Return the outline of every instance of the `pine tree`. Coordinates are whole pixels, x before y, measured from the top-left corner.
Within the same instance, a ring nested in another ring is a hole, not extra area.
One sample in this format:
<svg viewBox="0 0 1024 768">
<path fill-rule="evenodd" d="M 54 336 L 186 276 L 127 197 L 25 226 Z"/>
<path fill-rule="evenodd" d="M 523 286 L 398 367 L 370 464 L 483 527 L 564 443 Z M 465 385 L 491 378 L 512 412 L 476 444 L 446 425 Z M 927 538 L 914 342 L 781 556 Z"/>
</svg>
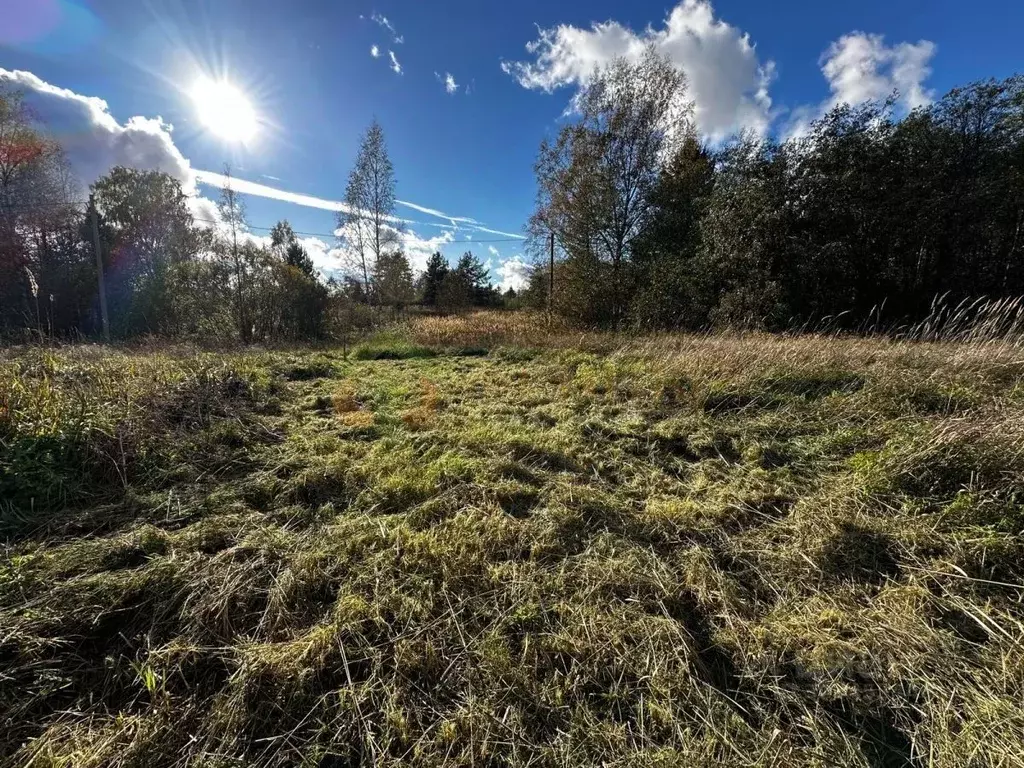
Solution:
<svg viewBox="0 0 1024 768">
<path fill-rule="evenodd" d="M 463 278 L 464 283 L 468 286 L 470 303 L 474 306 L 491 306 L 494 302 L 494 292 L 491 286 L 488 268 L 472 252 L 466 251 L 460 259 L 454 271 Z"/>
<path fill-rule="evenodd" d="M 424 305 L 434 307 L 438 306 L 438 296 L 441 285 L 450 268 L 446 260 L 440 252 L 435 252 L 428 261 L 422 280 L 422 301 Z"/>
<path fill-rule="evenodd" d="M 296 234 L 287 220 L 282 220 L 277 223 L 271 231 L 271 245 L 273 249 L 287 265 L 295 267 L 311 278 L 315 278 L 316 271 L 312 261 L 305 249 L 298 240 Z"/>
</svg>

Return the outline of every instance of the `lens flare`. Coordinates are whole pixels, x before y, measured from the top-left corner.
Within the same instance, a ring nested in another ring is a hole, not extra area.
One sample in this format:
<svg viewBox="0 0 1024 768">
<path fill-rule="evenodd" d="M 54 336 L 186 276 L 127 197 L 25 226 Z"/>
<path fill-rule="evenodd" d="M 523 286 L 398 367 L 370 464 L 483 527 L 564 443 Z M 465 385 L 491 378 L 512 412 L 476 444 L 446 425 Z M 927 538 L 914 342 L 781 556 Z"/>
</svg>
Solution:
<svg viewBox="0 0 1024 768">
<path fill-rule="evenodd" d="M 58 0 L 13 0 L 10 4 L 2 4 L 2 14 L 3 22 L 0 26 L 0 43 L 11 44 L 29 43 L 40 39 L 57 27 L 61 21 L 61 13 Z"/>
</svg>

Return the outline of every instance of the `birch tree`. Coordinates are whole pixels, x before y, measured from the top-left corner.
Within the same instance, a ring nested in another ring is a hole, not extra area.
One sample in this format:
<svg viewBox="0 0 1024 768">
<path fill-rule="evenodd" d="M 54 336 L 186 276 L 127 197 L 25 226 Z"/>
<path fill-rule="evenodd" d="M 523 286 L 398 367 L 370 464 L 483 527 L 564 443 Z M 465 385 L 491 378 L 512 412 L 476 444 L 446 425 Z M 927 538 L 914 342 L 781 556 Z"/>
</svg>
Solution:
<svg viewBox="0 0 1024 768">
<path fill-rule="evenodd" d="M 245 285 L 246 279 L 243 256 L 238 243 L 239 233 L 247 230 L 245 203 L 233 188 L 230 167 L 226 165 L 224 169 L 225 180 L 218 205 L 219 212 L 223 223 L 229 234 L 230 239 L 231 259 L 234 274 L 235 286 L 236 319 L 238 324 L 239 337 L 243 343 L 247 343 L 251 336 L 251 324 L 249 320 L 245 297 Z"/>
<path fill-rule="evenodd" d="M 382 128 L 375 119 L 362 139 L 355 165 L 350 173 L 345 196 L 346 210 L 338 214 L 340 238 L 363 282 L 365 293 L 371 304 L 375 300 L 371 279 L 376 263 L 385 252 L 396 250 L 398 243 L 398 231 L 391 223 L 395 205 L 395 188 L 394 169 L 388 154 Z"/>
</svg>

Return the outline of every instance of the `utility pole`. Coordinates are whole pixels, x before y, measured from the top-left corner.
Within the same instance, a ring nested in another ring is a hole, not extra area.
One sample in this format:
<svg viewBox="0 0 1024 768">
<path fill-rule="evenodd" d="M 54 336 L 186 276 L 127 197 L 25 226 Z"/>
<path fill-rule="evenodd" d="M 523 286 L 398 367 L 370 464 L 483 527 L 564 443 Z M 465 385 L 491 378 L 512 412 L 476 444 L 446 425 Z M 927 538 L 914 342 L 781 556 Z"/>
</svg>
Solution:
<svg viewBox="0 0 1024 768">
<path fill-rule="evenodd" d="M 109 322 L 105 286 L 103 263 L 98 222 L 98 214 L 95 204 L 94 195 L 90 194 L 89 202 L 91 223 L 93 240 L 97 269 L 98 288 L 103 336 L 105 342 L 110 343 Z"/>
<path fill-rule="evenodd" d="M 553 313 L 554 274 L 555 235 L 552 231 L 549 236 L 549 275 L 548 298 L 547 305 L 549 316 Z"/>
</svg>

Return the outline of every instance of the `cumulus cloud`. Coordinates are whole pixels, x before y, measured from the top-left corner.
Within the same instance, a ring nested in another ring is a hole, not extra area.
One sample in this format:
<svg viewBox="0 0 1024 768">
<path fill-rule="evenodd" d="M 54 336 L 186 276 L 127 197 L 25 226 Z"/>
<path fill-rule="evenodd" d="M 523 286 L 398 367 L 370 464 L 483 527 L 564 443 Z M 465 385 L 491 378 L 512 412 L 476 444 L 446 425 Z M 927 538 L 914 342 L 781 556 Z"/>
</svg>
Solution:
<svg viewBox="0 0 1024 768">
<path fill-rule="evenodd" d="M 930 41 L 922 40 L 917 43 L 901 43 L 887 47 L 883 35 L 854 32 L 834 41 L 821 58 L 820 65 L 832 92 L 832 105 L 844 103 L 857 104 L 870 100 L 883 99 L 895 92 L 899 93 L 899 102 L 909 109 L 930 103 L 935 94 L 923 84 L 931 73 L 930 62 L 936 51 L 936 45 Z"/>
<path fill-rule="evenodd" d="M 882 35 L 854 31 L 833 42 L 820 57 L 819 64 L 831 91 L 830 98 L 818 105 L 803 105 L 793 110 L 784 133 L 790 136 L 799 136 L 807 131 L 811 122 L 833 107 L 842 104 L 857 105 L 868 101 L 885 99 L 895 94 L 897 106 L 906 111 L 931 103 L 935 93 L 924 85 L 931 73 L 930 63 L 938 48 L 933 42 L 925 40 L 914 43 L 904 42 L 889 46 Z"/>
<path fill-rule="evenodd" d="M 531 265 L 525 262 L 522 257 L 517 255 L 504 261 L 497 269 L 500 287 L 503 292 L 511 288 L 519 292 L 528 284 L 530 273 L 532 269 Z"/>
<path fill-rule="evenodd" d="M 425 237 L 409 229 L 387 225 L 387 238 L 390 243 L 395 243 L 408 259 L 413 272 L 418 274 L 424 271 L 430 256 L 455 240 L 455 230 L 448 229 L 433 237 Z M 333 272 L 345 271 L 352 272 L 356 270 L 354 259 L 341 248 L 334 248 L 326 251 L 323 257 L 326 262 L 333 263 Z M 347 225 L 334 231 L 338 237 L 345 235 Z"/>
<path fill-rule="evenodd" d="M 26 103 L 35 116 L 62 145 L 79 182 L 87 187 L 115 166 L 120 165 L 166 172 L 181 183 L 186 192 L 194 191 L 195 175 L 189 162 L 174 144 L 171 126 L 160 118 L 132 117 L 123 125 L 110 114 L 108 104 L 102 99 L 86 96 L 49 84 L 28 71 L 11 71 L 0 68 L 0 81 L 24 93 Z"/>
<path fill-rule="evenodd" d="M 775 76 L 775 62 L 760 60 L 748 34 L 715 17 L 709 0 L 684 0 L 672 9 L 661 28 L 648 27 L 639 33 L 613 20 L 595 24 L 588 30 L 566 24 L 539 30 L 539 37 L 525 46 L 533 60 L 522 62 L 502 62 L 502 68 L 526 88 L 552 92 L 561 87 L 580 87 L 599 69 L 618 57 L 639 58 L 649 44 L 687 74 L 688 96 L 694 103 L 694 120 L 699 131 L 711 140 L 719 140 L 743 128 L 765 133 L 772 120 L 772 102 L 768 89 Z"/>
<path fill-rule="evenodd" d="M 344 250 L 335 245 L 329 244 L 318 237 L 303 237 L 298 240 L 306 251 L 317 270 L 326 277 L 340 273 L 343 269 Z"/>
<path fill-rule="evenodd" d="M 433 253 L 441 250 L 443 246 L 454 241 L 455 235 L 453 230 L 446 230 L 437 236 L 429 238 L 424 238 L 414 232 L 407 230 L 398 233 L 400 243 L 403 251 L 407 257 L 414 273 L 424 272 L 428 260 Z"/>
<path fill-rule="evenodd" d="M 380 48 L 375 44 L 370 47 L 370 53 L 373 58 L 378 58 L 380 55 Z"/>
<path fill-rule="evenodd" d="M 391 63 L 390 68 L 397 74 L 402 74 L 402 67 L 397 58 L 393 50 L 388 51 Z"/>
<path fill-rule="evenodd" d="M 188 198 L 187 203 L 190 212 L 197 223 L 217 228 L 222 227 L 222 217 L 216 203 L 211 199 L 197 195 L 194 195 Z"/>
</svg>

